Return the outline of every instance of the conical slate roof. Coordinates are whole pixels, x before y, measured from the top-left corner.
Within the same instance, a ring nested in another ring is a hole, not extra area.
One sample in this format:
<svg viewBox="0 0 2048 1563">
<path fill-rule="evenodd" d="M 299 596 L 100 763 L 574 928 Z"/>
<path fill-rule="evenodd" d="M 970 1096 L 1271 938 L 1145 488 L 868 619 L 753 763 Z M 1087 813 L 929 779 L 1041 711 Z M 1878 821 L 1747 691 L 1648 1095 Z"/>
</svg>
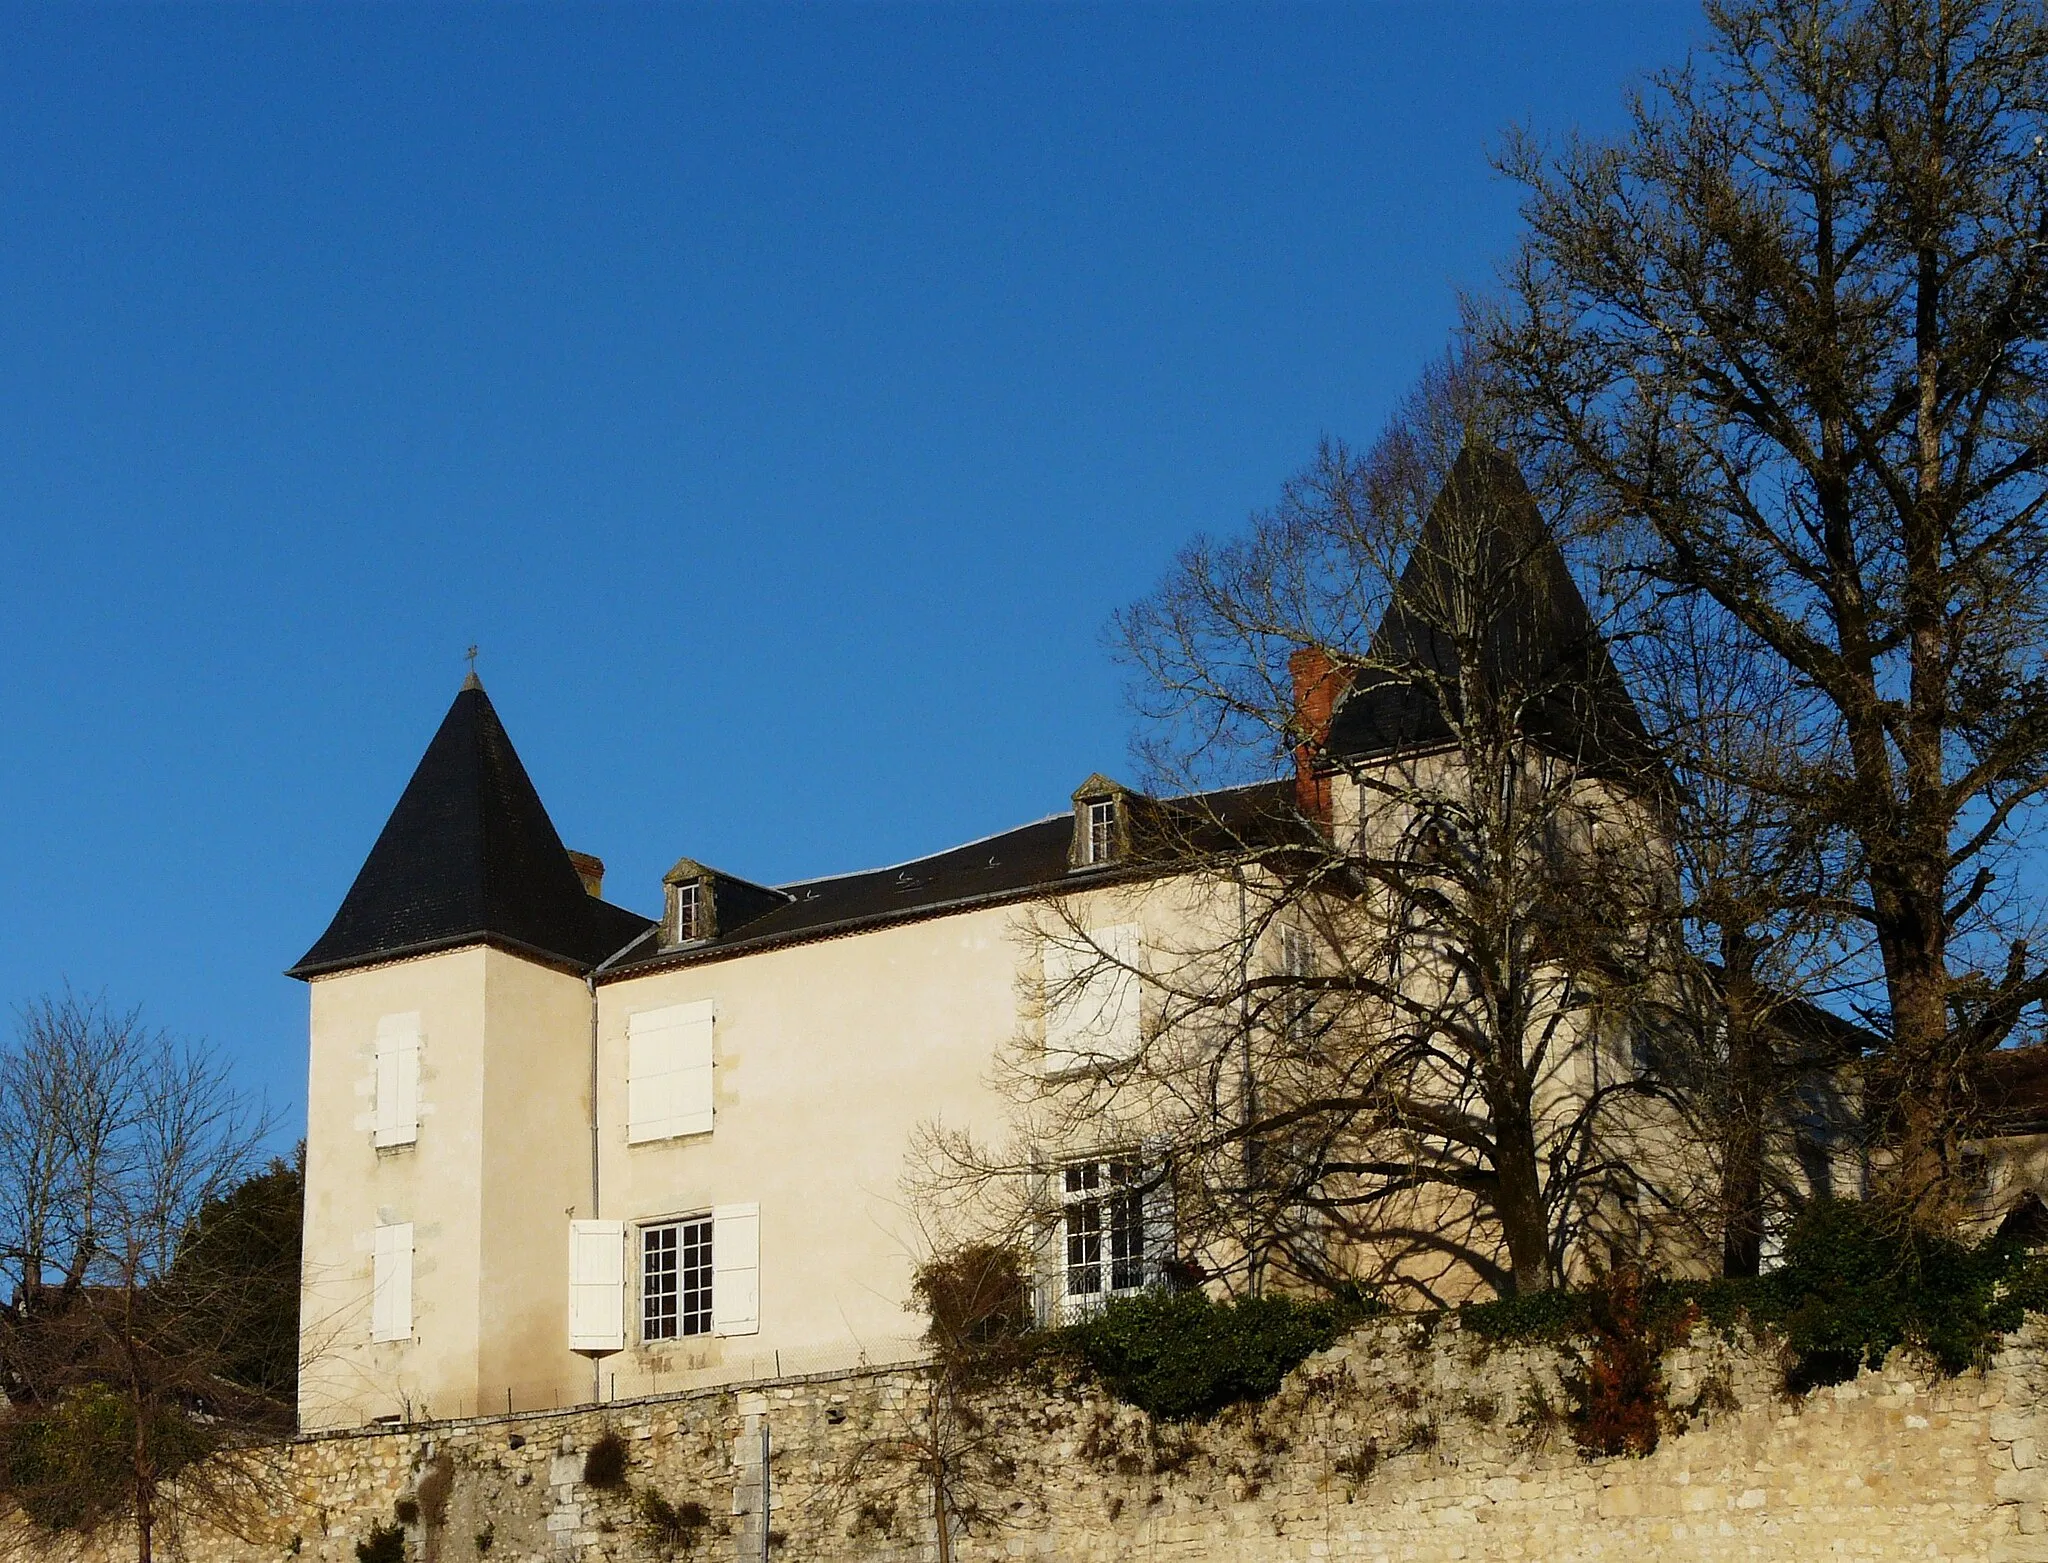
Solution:
<svg viewBox="0 0 2048 1563">
<path fill-rule="evenodd" d="M 1492 690 L 1519 692 L 1523 733 L 1545 747 L 1603 770 L 1635 772 L 1651 762 L 1651 747 L 1641 719 L 1558 548 L 1515 464 L 1497 451 L 1462 451 L 1420 534 L 1352 689 L 1334 715 L 1326 742 L 1330 757 L 1351 760 L 1450 743 L 1453 736 L 1438 689 L 1457 690 L 1460 659 L 1448 626 L 1463 622 L 1481 634 L 1477 673 Z"/>
<path fill-rule="evenodd" d="M 650 926 L 647 919 L 588 895 L 489 699 L 472 675 L 459 692 L 326 932 L 287 975 L 304 978 L 376 961 L 487 942 L 582 971 L 594 966 Z"/>
</svg>

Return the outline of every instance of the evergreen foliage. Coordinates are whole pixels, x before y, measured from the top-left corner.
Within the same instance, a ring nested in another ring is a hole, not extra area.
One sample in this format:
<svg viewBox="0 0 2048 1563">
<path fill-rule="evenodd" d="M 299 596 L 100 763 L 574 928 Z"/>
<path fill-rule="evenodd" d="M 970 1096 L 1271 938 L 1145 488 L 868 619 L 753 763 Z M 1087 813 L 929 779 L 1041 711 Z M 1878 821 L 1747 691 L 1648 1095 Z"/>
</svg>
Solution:
<svg viewBox="0 0 2048 1563">
<path fill-rule="evenodd" d="M 278 1159 L 204 1207 L 179 1244 L 166 1289 L 198 1314 L 216 1316 L 208 1338 L 220 1340 L 220 1377 L 283 1404 L 295 1400 L 297 1390 L 303 1201 L 303 1148 L 291 1163 Z"/>
<path fill-rule="evenodd" d="M 1116 1397 L 1166 1421 L 1205 1419 L 1229 1405 L 1266 1398 L 1276 1391 L 1286 1374 L 1312 1353 L 1329 1348 L 1344 1328 L 1376 1308 L 1362 1299 L 1343 1303 L 1266 1296 L 1219 1302 L 1193 1290 L 1181 1292 L 1151 1292 L 1111 1302 L 1100 1313 L 1053 1333 L 1050 1346 L 1086 1366 Z"/>
<path fill-rule="evenodd" d="M 1908 1224 L 1872 1201 L 1826 1200 L 1809 1207 L 1788 1235 L 1782 1264 L 1760 1280 L 1661 1281 L 1647 1286 L 1640 1309 L 1641 1329 L 1651 1335 L 1671 1332 L 1696 1318 L 1725 1331 L 1745 1324 L 1780 1335 L 1794 1355 L 1786 1383 L 1795 1391 L 1847 1380 L 1865 1366 L 1876 1367 L 1898 1346 L 1921 1350 L 1946 1373 L 1958 1373 L 1988 1357 L 2000 1335 L 2018 1327 L 2027 1311 L 2048 1312 L 2048 1259 L 1996 1238 L 1973 1244 Z M 1562 1342 L 1596 1335 L 1597 1287 L 1503 1299 L 1460 1309 L 1466 1327 L 1493 1340 Z"/>
</svg>

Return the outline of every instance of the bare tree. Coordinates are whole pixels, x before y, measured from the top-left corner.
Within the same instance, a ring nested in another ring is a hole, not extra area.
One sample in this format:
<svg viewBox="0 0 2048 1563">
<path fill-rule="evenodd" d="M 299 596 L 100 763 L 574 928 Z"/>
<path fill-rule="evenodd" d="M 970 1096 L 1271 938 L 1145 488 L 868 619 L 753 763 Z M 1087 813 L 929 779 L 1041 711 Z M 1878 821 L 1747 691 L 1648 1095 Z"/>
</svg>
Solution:
<svg viewBox="0 0 2048 1563">
<path fill-rule="evenodd" d="M 1518 402 L 1522 437 L 1588 479 L 1598 504 L 1635 532 L 1648 576 L 1712 605 L 1802 696 L 1795 769 L 1760 781 L 1855 847 L 1858 893 L 1843 909 L 1867 929 L 1876 951 L 1886 1049 L 1879 1080 L 1894 1147 L 1886 1185 L 1898 1209 L 1937 1226 L 1956 1215 L 1977 1065 L 2048 995 L 2048 969 L 2028 943 L 2041 883 L 2020 870 L 2048 775 L 2048 530 L 2044 530 L 2044 344 L 2048 344 L 2048 20 L 2031 0 L 1715 0 L 1704 57 L 1660 76 L 1632 103 L 1632 130 L 1614 144 L 1571 140 L 1554 156 L 1525 136 L 1510 145 L 1504 165 L 1527 185 L 1527 239 L 1507 272 L 1504 302 L 1473 306 L 1473 325 Z"/>
<path fill-rule="evenodd" d="M 915 1400 L 877 1407 L 877 1424 L 830 1471 L 812 1499 L 838 1512 L 855 1509 L 857 1527 L 893 1531 L 898 1519 L 892 1494 L 907 1473 L 922 1484 L 937 1563 L 952 1563 L 959 1534 L 1001 1526 L 1008 1518 L 993 1500 L 1015 1478 L 1014 1466 L 1002 1449 L 1005 1430 L 999 1417 L 981 1404 L 981 1395 L 1017 1363 L 1015 1348 L 1030 1326 L 1023 1255 L 1005 1245 L 969 1242 L 932 1255 L 916 1270 L 913 1305 L 925 1311 L 930 1359 L 922 1368 L 922 1394 Z"/>
<path fill-rule="evenodd" d="M 12 1295 L 0 1309 L 0 1378 L 8 1398 L 4 1433 L 8 1489 L 29 1524 L 83 1532 L 124 1517 L 134 1525 L 139 1563 L 149 1563 L 159 1530 L 197 1516 L 233 1528 L 246 1517 L 263 1468 L 249 1446 L 290 1428 L 289 1414 L 260 1385 L 236 1381 L 261 1289 L 216 1259 L 224 1224 L 234 1219 L 228 1197 L 253 1169 L 269 1124 L 255 1104 L 233 1087 L 217 1054 L 145 1027 L 138 1016 L 68 992 L 24 1007 L 12 1049 L 0 1055 L 0 1257 Z"/>
<path fill-rule="evenodd" d="M 1120 1233 L 1176 1231 L 1178 1260 L 1225 1284 L 1256 1290 L 1271 1267 L 1326 1286 L 1389 1281 L 1440 1297 L 1482 1280 L 1503 1292 L 1536 1292 L 1562 1280 L 1594 1230 L 1633 1243 L 1641 1205 L 1679 1197 L 1656 1186 L 1638 1129 L 1662 1087 L 1635 1065 L 1629 1020 L 1647 981 L 1647 935 L 1670 888 L 1656 763 L 1553 532 L 1515 465 L 1493 447 L 1485 397 L 1470 367 L 1450 362 L 1431 375 L 1369 455 L 1332 445 L 1240 539 L 1191 545 L 1158 591 L 1119 619 L 1163 797 L 1127 800 L 1129 886 L 1056 897 L 1035 918 L 1046 1017 L 1109 1003 L 1119 984 L 1142 993 L 1142 1037 L 1076 1053 L 1070 1024 L 1056 1066 L 1030 1027 L 1008 1071 L 1021 1105 L 1017 1143 L 999 1150 L 951 1134 L 930 1146 L 957 1184 L 1037 1192 L 1012 1210 L 1043 1233 L 1075 1201 L 1060 1159 L 1109 1151 L 1086 1207 L 1100 1247 Z M 1144 907 L 1144 948 L 1100 940 L 1105 896 Z M 1293 761 L 1296 782 L 1216 790 L 1203 785 Z M 1060 1260 L 1094 1264 L 1086 1243 Z"/>
<path fill-rule="evenodd" d="M 1662 1070 L 1683 1088 L 1678 1096 L 1718 1174 L 1718 1197 L 1695 1212 L 1730 1276 L 1758 1275 L 1768 1234 L 1781 1230 L 1809 1195 L 1831 1192 L 1839 1139 L 1861 1152 L 1862 1126 L 1851 1098 L 1868 1033 L 1820 1006 L 1858 992 L 1865 951 L 1839 910 L 1854 887 L 1847 842 L 1788 796 L 1787 775 L 1805 719 L 1801 694 L 1772 659 L 1755 654 L 1729 622 L 1690 597 L 1654 603 L 1618 642 L 1618 653 L 1651 719 L 1660 753 L 1673 770 L 1671 835 L 1678 895 L 1667 911 L 1669 981 L 1646 1006 Z"/>
</svg>

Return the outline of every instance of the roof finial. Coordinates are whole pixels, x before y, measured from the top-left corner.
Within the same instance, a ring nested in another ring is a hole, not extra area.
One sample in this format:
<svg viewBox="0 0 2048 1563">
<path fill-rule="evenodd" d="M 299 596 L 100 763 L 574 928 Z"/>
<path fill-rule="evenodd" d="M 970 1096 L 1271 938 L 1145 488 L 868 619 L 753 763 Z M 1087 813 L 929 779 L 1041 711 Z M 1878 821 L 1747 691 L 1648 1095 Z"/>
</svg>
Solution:
<svg viewBox="0 0 2048 1563">
<path fill-rule="evenodd" d="M 463 690 L 481 690 L 482 686 L 475 669 L 475 665 L 479 649 L 473 642 L 467 649 L 466 656 L 469 666 L 468 671 L 462 686 Z"/>
</svg>

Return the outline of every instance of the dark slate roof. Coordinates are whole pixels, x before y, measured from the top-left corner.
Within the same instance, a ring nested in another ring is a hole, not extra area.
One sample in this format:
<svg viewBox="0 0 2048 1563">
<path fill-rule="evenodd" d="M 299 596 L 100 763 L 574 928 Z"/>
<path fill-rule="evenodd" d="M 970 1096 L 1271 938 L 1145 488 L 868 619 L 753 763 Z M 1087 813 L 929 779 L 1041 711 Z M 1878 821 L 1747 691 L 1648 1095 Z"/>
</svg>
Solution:
<svg viewBox="0 0 2048 1563">
<path fill-rule="evenodd" d="M 886 868 L 781 885 L 787 902 L 737 927 L 722 922 L 715 937 L 663 951 L 651 941 L 605 971 L 604 982 L 639 975 L 657 967 L 715 959 L 1042 895 L 1054 889 L 1079 888 L 1186 868 L 1189 849 L 1227 852 L 1240 845 L 1267 845 L 1303 828 L 1295 807 L 1292 780 L 1225 789 L 1176 800 L 1155 800 L 1132 795 L 1134 851 L 1128 859 L 1102 867 L 1072 867 L 1073 814 L 1063 813 L 924 858 Z"/>
<path fill-rule="evenodd" d="M 288 974 L 303 978 L 382 960 L 476 943 L 496 944 L 580 971 L 592 968 L 650 926 L 647 919 L 589 895 L 481 685 L 470 679 L 457 696 L 326 932 Z"/>
<path fill-rule="evenodd" d="M 2005 1135 L 2040 1133 L 2048 1129 L 2048 1044 L 2035 1044 L 2004 1048 L 1985 1055 L 1980 1062 L 1977 1103 L 1991 1133 Z"/>
<path fill-rule="evenodd" d="M 1335 713 L 1325 746 L 1332 759 L 1352 760 L 1447 744 L 1453 736 L 1430 678 L 1405 679 L 1393 670 L 1412 667 L 1455 688 L 1460 664 L 1441 606 L 1453 585 L 1480 596 L 1479 621 L 1486 625 L 1477 671 L 1496 689 L 1518 689 L 1533 698 L 1523 716 L 1524 732 L 1545 746 L 1611 768 L 1634 770 L 1648 762 L 1651 748 L 1641 720 L 1563 558 L 1515 464 L 1498 453 L 1468 449 L 1460 455 L 1419 536 L 1356 682 Z M 1472 507 L 1485 507 L 1475 524 Z"/>
</svg>

